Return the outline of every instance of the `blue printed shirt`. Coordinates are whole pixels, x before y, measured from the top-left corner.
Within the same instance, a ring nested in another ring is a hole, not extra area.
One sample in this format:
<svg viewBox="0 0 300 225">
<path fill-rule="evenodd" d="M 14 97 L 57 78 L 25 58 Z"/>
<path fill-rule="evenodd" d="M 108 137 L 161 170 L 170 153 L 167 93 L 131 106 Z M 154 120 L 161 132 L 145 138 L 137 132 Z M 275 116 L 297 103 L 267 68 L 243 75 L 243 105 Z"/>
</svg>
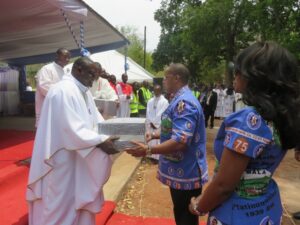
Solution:
<svg viewBox="0 0 300 225">
<path fill-rule="evenodd" d="M 206 138 L 204 118 L 202 109 L 200 104 L 191 91 L 186 85 L 178 91 L 169 105 L 169 106 L 162 115 L 161 130 L 161 135 L 160 139 L 161 143 L 171 139 L 179 143 L 183 143 L 188 147 L 183 151 L 178 151 L 171 154 L 161 155 L 159 161 L 158 178 L 162 183 L 167 185 L 174 189 L 186 190 L 199 189 L 208 179 L 208 171 L 206 157 Z"/>
<path fill-rule="evenodd" d="M 251 159 L 240 180 L 240 183 L 231 197 L 210 213 L 209 221 L 219 220 L 218 224 L 245 225 L 273 225 L 280 224 L 282 209 L 280 197 L 278 188 L 275 182 L 272 178 L 274 172 L 285 155 L 286 151 L 282 150 L 278 136 L 270 124 L 267 123 L 257 112 L 253 107 L 247 107 L 237 112 L 232 114 L 226 118 L 222 124 L 215 140 L 214 149 L 217 162 L 221 160 L 222 153 L 225 147 L 229 150 L 237 153 L 245 155 Z"/>
</svg>

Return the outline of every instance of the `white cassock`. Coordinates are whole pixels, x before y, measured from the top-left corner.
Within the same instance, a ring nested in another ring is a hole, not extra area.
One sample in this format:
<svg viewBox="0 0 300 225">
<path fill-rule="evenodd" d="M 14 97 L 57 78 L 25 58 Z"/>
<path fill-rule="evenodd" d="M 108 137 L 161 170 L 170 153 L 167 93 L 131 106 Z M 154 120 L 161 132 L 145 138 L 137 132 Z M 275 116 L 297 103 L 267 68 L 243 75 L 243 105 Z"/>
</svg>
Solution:
<svg viewBox="0 0 300 225">
<path fill-rule="evenodd" d="M 98 80 L 93 82 L 93 86 L 90 89 L 92 96 L 97 99 L 115 100 L 118 100 L 118 97 L 115 91 L 111 86 L 108 80 L 100 77 L 99 78 Z"/>
<path fill-rule="evenodd" d="M 43 105 L 39 125 L 36 134 L 30 170 L 26 198 L 29 204 L 29 225 L 91 225 L 95 224 L 95 214 L 99 212 L 104 202 L 104 198 L 102 189 L 109 177 L 112 163 L 110 156 L 95 146 L 105 141 L 109 136 L 97 134 L 97 124 L 103 120 L 95 105 L 92 95 L 85 86 L 84 86 L 72 76 L 64 76 L 63 80 L 56 84 L 48 93 Z"/>
<path fill-rule="evenodd" d="M 117 112 L 117 117 L 121 118 L 122 117 L 130 117 L 130 104 L 132 97 L 133 99 L 132 94 L 130 98 L 131 99 L 127 99 L 127 95 L 123 93 L 120 83 L 116 85 L 117 94 L 119 99 L 120 105 Z"/>
<path fill-rule="evenodd" d="M 217 95 L 218 99 L 217 97 L 217 104 L 214 116 L 217 117 L 222 117 L 223 115 L 224 100 L 224 96 L 225 96 L 224 90 L 220 89 L 215 89 L 213 90 L 217 93 L 218 97 Z"/>
<path fill-rule="evenodd" d="M 169 104 L 168 100 L 162 95 L 161 95 L 158 97 L 155 96 L 150 99 L 147 104 L 146 119 L 146 126 L 147 132 L 157 132 L 159 129 L 160 131 L 161 119 L 162 113 L 166 110 Z M 160 140 L 159 139 L 155 139 L 153 140 L 152 140 L 148 143 L 150 147 L 160 144 Z M 158 160 L 159 156 L 160 155 L 154 154 L 151 157 Z M 156 128 L 156 129 L 151 128 L 150 123 L 153 123 Z"/>
<path fill-rule="evenodd" d="M 35 97 L 35 106 L 36 122 L 35 126 L 38 127 L 39 120 L 42 108 L 43 103 L 49 89 L 55 84 L 63 78 L 64 72 L 63 67 L 54 62 L 51 63 L 44 66 L 38 71 L 37 76 L 37 85 Z"/>
<path fill-rule="evenodd" d="M 233 113 L 233 109 L 235 100 L 235 96 L 233 92 L 232 95 L 227 95 L 227 93 L 224 97 L 223 117 L 225 118 L 231 114 Z"/>
</svg>

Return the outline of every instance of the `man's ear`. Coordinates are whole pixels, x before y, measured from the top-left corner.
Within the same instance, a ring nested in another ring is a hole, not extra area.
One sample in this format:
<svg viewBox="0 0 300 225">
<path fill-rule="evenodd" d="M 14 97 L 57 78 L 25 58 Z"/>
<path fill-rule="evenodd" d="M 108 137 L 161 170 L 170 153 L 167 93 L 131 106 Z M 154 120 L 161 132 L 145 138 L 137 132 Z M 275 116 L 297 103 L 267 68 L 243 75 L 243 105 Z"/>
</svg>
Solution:
<svg viewBox="0 0 300 225">
<path fill-rule="evenodd" d="M 177 73 L 175 76 L 175 80 L 178 81 L 180 81 L 180 77 Z"/>
</svg>

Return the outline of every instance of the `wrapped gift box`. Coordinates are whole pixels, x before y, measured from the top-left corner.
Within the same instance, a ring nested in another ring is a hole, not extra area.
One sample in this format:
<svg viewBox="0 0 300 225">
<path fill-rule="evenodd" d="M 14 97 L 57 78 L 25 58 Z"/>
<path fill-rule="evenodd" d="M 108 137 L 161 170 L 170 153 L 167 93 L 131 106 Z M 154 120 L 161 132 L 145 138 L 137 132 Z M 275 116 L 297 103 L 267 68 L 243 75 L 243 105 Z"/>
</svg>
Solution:
<svg viewBox="0 0 300 225">
<path fill-rule="evenodd" d="M 98 125 L 98 130 L 99 134 L 103 134 L 111 136 L 116 136 L 120 137 L 119 139 L 114 142 L 117 150 L 121 151 L 127 147 L 131 147 L 136 146 L 130 142 L 132 141 L 145 142 L 145 118 L 112 118 L 114 119 L 109 119 L 104 121 Z"/>
<path fill-rule="evenodd" d="M 100 111 L 102 115 L 110 117 L 115 116 L 116 116 L 117 110 L 117 105 L 116 101 L 101 99 L 94 99 L 96 105 Z"/>
<path fill-rule="evenodd" d="M 104 121 L 98 125 L 98 130 L 100 134 L 113 135 L 119 136 L 122 135 L 140 135 L 144 136 L 145 134 L 145 118 L 113 118 Z"/>
</svg>

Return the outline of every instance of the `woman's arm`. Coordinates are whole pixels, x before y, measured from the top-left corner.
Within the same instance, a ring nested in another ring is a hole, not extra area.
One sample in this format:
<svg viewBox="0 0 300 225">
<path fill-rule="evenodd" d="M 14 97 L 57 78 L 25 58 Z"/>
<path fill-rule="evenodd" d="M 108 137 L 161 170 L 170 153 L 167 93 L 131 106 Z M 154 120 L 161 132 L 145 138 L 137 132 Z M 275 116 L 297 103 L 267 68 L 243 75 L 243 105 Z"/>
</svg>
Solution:
<svg viewBox="0 0 300 225">
<path fill-rule="evenodd" d="M 240 179 L 248 164 L 250 160 L 250 158 L 244 155 L 237 153 L 225 148 L 222 155 L 219 169 L 216 175 L 205 191 L 202 195 L 191 199 L 190 210 L 193 214 L 199 215 L 203 213 L 206 213 L 212 210 L 229 198 L 239 183 Z"/>
<path fill-rule="evenodd" d="M 127 147 L 126 152 L 136 157 L 142 157 L 147 155 L 148 154 L 167 154 L 178 151 L 184 151 L 187 147 L 185 144 L 181 143 L 179 143 L 171 139 L 170 139 L 158 145 L 154 146 L 151 148 L 147 145 L 141 143 L 135 142 L 134 143 L 138 146 L 136 147 L 132 148 L 128 148 Z"/>
</svg>

